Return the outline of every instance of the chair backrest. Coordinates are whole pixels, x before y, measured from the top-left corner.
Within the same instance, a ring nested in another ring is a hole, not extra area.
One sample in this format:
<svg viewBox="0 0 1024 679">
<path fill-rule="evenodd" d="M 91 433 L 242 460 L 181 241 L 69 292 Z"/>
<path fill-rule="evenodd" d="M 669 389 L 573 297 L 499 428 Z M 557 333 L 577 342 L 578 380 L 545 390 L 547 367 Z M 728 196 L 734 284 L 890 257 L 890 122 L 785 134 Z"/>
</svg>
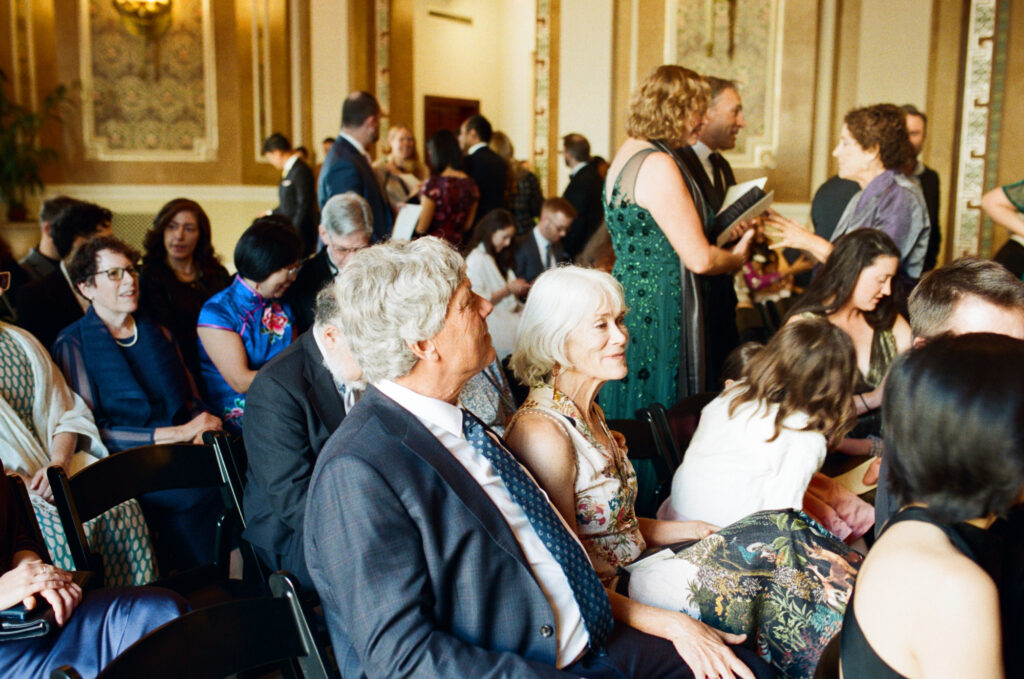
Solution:
<svg viewBox="0 0 1024 679">
<path fill-rule="evenodd" d="M 674 438 L 679 455 L 678 459 L 681 464 L 686 451 L 698 425 L 703 408 L 718 396 L 720 392 L 703 392 L 683 398 L 666 411 L 667 425 Z"/>
<path fill-rule="evenodd" d="M 270 577 L 274 597 L 240 600 L 207 607 L 188 613 L 149 633 L 118 656 L 98 675 L 98 679 L 114 679 L 142 677 L 149 679 L 178 679 L 183 676 L 192 679 L 217 679 L 248 670 L 287 662 L 294 659 L 299 667 L 299 676 L 315 679 L 325 679 L 329 676 L 297 597 L 293 577 L 283 571 Z M 51 672 L 50 679 L 71 679 L 78 676 L 72 668 L 65 666 Z"/>
<path fill-rule="evenodd" d="M 143 446 L 115 453 L 92 464 L 70 477 L 59 467 L 49 467 L 47 474 L 72 558 L 77 569 L 103 572 L 102 566 L 90 553 L 84 530 L 84 523 L 124 501 L 155 491 L 188 488 L 221 487 L 223 483 L 213 448 L 205 445 L 175 444 Z M 219 520 L 220 533 L 229 528 L 223 515 Z"/>
<path fill-rule="evenodd" d="M 40 557 L 45 563 L 50 564 L 51 560 L 43 535 L 34 512 L 27 488 L 21 478 L 15 475 L 6 475 L 6 480 L 11 486 L 12 492 L 19 501 L 19 505 L 24 523 L 29 527 L 37 544 L 43 547 Z"/>
<path fill-rule="evenodd" d="M 667 497 L 671 487 L 672 471 L 658 442 L 650 422 L 638 419 L 614 419 L 606 421 L 608 428 L 623 435 L 628 447 L 628 457 L 634 461 L 645 461 L 652 466 L 655 476 L 655 482 L 649 498 L 642 487 L 637 500 L 637 515 L 653 515 L 663 500 Z M 637 464 L 638 483 L 643 486 L 643 474 Z"/>
<path fill-rule="evenodd" d="M 650 424 L 651 428 L 662 454 L 673 473 L 681 463 L 683 453 L 670 426 L 666 409 L 661 403 L 654 403 L 638 411 L 638 415 Z"/>
</svg>

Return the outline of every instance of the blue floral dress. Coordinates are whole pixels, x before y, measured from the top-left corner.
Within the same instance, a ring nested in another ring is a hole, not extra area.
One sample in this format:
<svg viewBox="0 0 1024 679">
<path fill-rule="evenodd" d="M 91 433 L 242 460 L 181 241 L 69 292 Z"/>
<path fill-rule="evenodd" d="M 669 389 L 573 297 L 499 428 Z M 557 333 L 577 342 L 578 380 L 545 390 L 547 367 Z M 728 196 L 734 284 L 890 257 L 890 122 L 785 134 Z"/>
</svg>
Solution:
<svg viewBox="0 0 1024 679">
<path fill-rule="evenodd" d="M 198 326 L 229 330 L 239 335 L 245 348 L 250 369 L 257 370 L 290 344 L 293 338 L 293 315 L 289 303 L 279 300 L 265 299 L 243 281 L 241 277 L 236 276 L 232 285 L 211 297 L 204 305 L 199 315 Z M 199 345 L 201 379 L 207 404 L 224 420 L 225 428 L 235 433 L 241 433 L 246 395 L 231 388 L 217 369 L 200 340 Z"/>
</svg>

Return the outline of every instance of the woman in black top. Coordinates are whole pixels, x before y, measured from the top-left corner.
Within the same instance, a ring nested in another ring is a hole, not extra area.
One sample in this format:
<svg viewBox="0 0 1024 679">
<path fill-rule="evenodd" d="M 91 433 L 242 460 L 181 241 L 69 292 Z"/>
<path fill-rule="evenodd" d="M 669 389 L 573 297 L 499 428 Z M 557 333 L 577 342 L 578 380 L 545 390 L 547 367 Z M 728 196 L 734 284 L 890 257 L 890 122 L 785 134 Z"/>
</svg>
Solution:
<svg viewBox="0 0 1024 679">
<path fill-rule="evenodd" d="M 186 365 L 195 377 L 199 377 L 199 364 L 196 326 L 199 312 L 208 298 L 231 284 L 231 278 L 212 248 L 210 220 L 199 204 L 186 198 L 177 198 L 164 205 L 154 219 L 153 228 L 146 234 L 140 279 L 140 310 L 156 323 L 168 329 L 178 343 Z"/>
<path fill-rule="evenodd" d="M 1008 552 L 997 556 L 993 524 L 1021 500 L 1024 489 L 1024 371 L 1024 341 L 991 333 L 941 337 L 897 362 L 887 381 L 882 404 L 890 489 L 904 507 L 888 525 L 862 565 L 841 633 L 841 660 L 845 679 L 903 677 L 923 678 L 1019 676 L 1020 667 L 1004 667 L 1001 639 L 1008 639 L 1007 652 L 1019 643 L 1015 606 L 1006 604 L 1016 585 L 992 566 L 1007 562 Z"/>
</svg>

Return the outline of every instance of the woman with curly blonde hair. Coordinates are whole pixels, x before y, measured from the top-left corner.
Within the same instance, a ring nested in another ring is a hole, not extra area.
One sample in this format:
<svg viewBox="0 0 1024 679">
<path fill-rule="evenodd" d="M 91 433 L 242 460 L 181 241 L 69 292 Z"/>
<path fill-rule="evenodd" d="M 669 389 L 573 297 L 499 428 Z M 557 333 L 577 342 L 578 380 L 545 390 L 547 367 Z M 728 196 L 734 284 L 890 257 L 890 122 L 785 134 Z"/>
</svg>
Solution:
<svg viewBox="0 0 1024 679">
<path fill-rule="evenodd" d="M 601 399 L 607 413 L 612 418 L 632 417 L 636 409 L 655 402 L 670 403 L 706 389 L 706 331 L 703 305 L 697 275 L 721 274 L 739 270 L 747 256 L 753 232 L 746 233 L 728 250 L 711 245 L 707 231 L 713 215 L 674 149 L 695 142 L 709 99 L 709 87 L 703 78 L 687 68 L 664 64 L 648 76 L 632 96 L 626 130 L 628 137 L 610 164 L 605 199 L 606 222 L 617 258 L 612 274 L 622 284 L 627 305 L 633 311 L 626 321 L 636 349 L 628 356 L 629 377 L 608 386 Z"/>
</svg>

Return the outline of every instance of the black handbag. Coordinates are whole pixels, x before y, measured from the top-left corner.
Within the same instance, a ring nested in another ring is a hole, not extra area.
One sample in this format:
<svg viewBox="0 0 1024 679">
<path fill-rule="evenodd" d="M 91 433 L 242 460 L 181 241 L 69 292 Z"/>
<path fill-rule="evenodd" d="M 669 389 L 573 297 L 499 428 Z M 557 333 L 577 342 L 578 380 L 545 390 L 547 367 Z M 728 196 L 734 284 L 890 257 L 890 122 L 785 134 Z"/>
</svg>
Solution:
<svg viewBox="0 0 1024 679">
<path fill-rule="evenodd" d="M 30 610 L 26 609 L 23 603 L 15 605 L 10 608 L 0 611 L 0 642 L 15 641 L 46 636 L 57 626 L 53 609 L 46 601 L 37 598 L 36 606 Z"/>
</svg>

